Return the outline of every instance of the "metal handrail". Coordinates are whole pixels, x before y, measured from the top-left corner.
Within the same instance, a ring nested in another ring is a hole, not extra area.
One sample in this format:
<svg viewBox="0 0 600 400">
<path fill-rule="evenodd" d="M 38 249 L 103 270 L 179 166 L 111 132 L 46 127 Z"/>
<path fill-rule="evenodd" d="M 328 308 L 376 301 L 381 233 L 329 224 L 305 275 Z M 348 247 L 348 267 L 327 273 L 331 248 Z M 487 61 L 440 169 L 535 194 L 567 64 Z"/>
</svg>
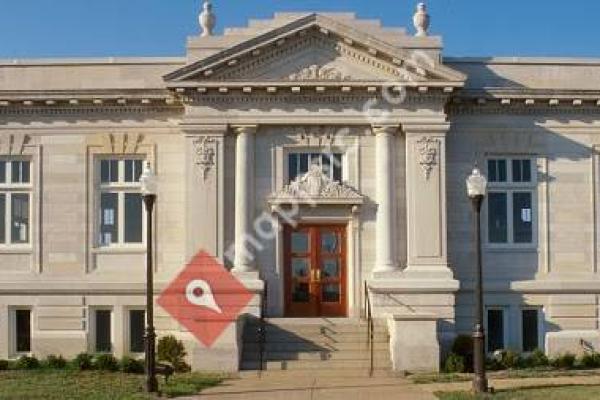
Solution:
<svg viewBox="0 0 600 400">
<path fill-rule="evenodd" d="M 371 303 L 369 295 L 369 290 L 367 282 L 365 280 L 364 285 L 365 314 L 365 318 L 367 322 L 367 344 L 369 348 L 370 356 L 369 372 L 369 376 L 372 377 L 374 369 L 374 325 L 372 313 Z"/>
<path fill-rule="evenodd" d="M 264 361 L 264 357 L 266 337 L 266 324 L 265 317 L 266 319 L 267 301 L 267 283 L 265 280 L 263 292 L 261 294 L 261 303 L 259 323 L 258 325 L 257 332 L 259 348 L 259 371 L 263 371 L 265 368 Z"/>
</svg>

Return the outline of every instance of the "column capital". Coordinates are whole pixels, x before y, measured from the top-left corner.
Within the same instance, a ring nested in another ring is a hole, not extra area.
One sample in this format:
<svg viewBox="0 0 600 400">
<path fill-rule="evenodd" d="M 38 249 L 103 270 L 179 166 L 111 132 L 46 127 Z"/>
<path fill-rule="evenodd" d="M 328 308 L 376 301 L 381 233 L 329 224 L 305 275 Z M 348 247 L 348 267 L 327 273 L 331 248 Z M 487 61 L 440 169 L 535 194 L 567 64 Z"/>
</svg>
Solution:
<svg viewBox="0 0 600 400">
<path fill-rule="evenodd" d="M 374 135 L 394 135 L 399 132 L 400 125 L 398 124 L 391 124 L 387 125 L 372 125 L 371 128 Z"/>
<path fill-rule="evenodd" d="M 257 133 L 258 125 L 232 125 L 231 127 L 234 133 L 239 135 L 240 134 L 253 134 Z"/>
<path fill-rule="evenodd" d="M 437 124 L 427 123 L 420 124 L 416 123 L 402 123 L 402 130 L 406 136 L 420 136 L 424 135 L 431 136 L 445 136 L 450 128 L 450 123 L 441 123 Z"/>
</svg>

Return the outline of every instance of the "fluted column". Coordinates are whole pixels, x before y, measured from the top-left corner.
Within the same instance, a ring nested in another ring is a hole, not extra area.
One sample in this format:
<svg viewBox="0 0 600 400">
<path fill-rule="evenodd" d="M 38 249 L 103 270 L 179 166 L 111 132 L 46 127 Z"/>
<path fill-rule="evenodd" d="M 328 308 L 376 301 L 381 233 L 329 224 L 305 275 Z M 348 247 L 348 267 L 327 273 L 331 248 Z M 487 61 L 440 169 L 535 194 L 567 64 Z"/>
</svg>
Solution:
<svg viewBox="0 0 600 400">
<path fill-rule="evenodd" d="M 399 127 L 392 125 L 374 126 L 376 161 L 375 169 L 376 177 L 376 199 L 378 206 L 376 220 L 376 258 L 374 272 L 393 272 L 397 270 L 399 266 L 397 261 L 395 251 L 396 232 L 396 216 L 394 204 L 395 177 L 394 160 L 393 161 L 395 136 L 398 131 Z"/>
<path fill-rule="evenodd" d="M 239 126 L 233 128 L 237 134 L 236 143 L 235 188 L 235 243 L 234 272 L 254 272 L 256 269 L 251 239 L 253 236 L 252 228 L 254 212 L 254 154 L 255 150 L 254 145 L 257 126 Z"/>
</svg>

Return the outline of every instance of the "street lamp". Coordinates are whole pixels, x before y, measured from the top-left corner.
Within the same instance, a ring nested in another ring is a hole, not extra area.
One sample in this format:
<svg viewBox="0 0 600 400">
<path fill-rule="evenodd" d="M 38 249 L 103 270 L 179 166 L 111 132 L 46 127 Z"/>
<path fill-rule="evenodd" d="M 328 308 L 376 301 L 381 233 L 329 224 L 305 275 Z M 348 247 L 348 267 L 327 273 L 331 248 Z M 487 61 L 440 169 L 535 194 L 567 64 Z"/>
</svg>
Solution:
<svg viewBox="0 0 600 400">
<path fill-rule="evenodd" d="M 476 305 L 474 330 L 473 328 L 474 369 L 473 388 L 476 393 L 486 393 L 488 388 L 485 367 L 485 357 L 484 342 L 485 336 L 483 326 L 483 291 L 482 268 L 481 231 L 481 209 L 484 198 L 486 194 L 487 182 L 486 178 L 482 175 L 478 168 L 474 168 L 471 174 L 466 181 L 468 195 L 471 200 L 476 216 L 475 221 L 477 264 L 476 269 L 475 303 Z"/>
<path fill-rule="evenodd" d="M 146 260 L 146 315 L 147 323 L 145 339 L 145 358 L 146 380 L 146 388 L 147 392 L 153 393 L 158 391 L 158 385 L 156 377 L 155 350 L 155 344 L 156 336 L 153 323 L 153 296 L 154 292 L 153 283 L 153 245 L 152 229 L 153 225 L 153 210 L 156 197 L 156 177 L 152 170 L 149 162 L 146 162 L 143 172 L 140 178 L 142 196 L 146 210 L 146 245 L 147 249 Z"/>
</svg>

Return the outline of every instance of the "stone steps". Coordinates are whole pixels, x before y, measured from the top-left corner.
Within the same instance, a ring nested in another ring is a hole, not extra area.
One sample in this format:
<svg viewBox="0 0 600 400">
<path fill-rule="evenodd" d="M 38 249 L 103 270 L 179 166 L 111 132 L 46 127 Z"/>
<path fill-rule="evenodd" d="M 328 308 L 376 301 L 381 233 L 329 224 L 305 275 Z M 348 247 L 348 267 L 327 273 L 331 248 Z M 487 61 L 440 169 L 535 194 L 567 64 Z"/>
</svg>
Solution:
<svg viewBox="0 0 600 400">
<path fill-rule="evenodd" d="M 298 373 L 304 376 L 347 377 L 361 377 L 368 376 L 370 365 L 370 350 L 367 334 L 368 328 L 366 322 L 353 319 L 333 319 L 316 318 L 312 319 L 270 319 L 266 321 L 265 328 L 266 333 L 265 337 L 262 374 L 271 374 L 276 373 L 289 374 Z M 386 326 L 378 322 L 374 330 L 373 357 L 374 371 L 381 376 L 390 376 L 391 366 L 389 355 L 389 339 Z M 245 371 L 259 370 L 260 348 L 258 333 L 259 321 L 252 321 L 245 326 L 243 338 L 244 343 L 241 367 Z"/>
</svg>

